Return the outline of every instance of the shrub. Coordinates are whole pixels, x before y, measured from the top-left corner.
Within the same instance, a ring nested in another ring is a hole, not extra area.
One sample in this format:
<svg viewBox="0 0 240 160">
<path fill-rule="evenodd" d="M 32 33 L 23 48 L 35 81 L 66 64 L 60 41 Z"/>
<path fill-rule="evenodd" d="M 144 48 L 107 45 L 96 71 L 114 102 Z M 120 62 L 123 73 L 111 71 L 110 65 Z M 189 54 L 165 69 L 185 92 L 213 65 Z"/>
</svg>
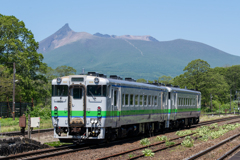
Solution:
<svg viewBox="0 0 240 160">
<path fill-rule="evenodd" d="M 38 106 L 34 106 L 32 110 L 29 108 L 28 108 L 30 112 L 31 117 L 40 117 L 42 119 L 50 119 L 51 117 L 51 110 L 50 106 L 42 107 L 39 106 L 41 105 L 36 105 Z M 28 113 L 26 115 L 28 118 Z"/>
<path fill-rule="evenodd" d="M 142 139 L 140 142 L 140 144 L 144 146 L 149 145 L 150 145 L 150 143 L 149 139 L 145 138 L 146 139 Z"/>
<path fill-rule="evenodd" d="M 162 141 L 167 141 L 168 140 L 167 136 L 161 136 L 163 137 L 157 136 L 157 140 Z"/>
<path fill-rule="evenodd" d="M 145 157 L 153 157 L 155 153 L 151 152 L 153 151 L 149 149 L 144 149 L 146 150 L 142 151 Z"/>
<path fill-rule="evenodd" d="M 170 146 L 175 144 L 175 142 L 171 142 L 168 140 L 166 140 L 165 144 L 166 146 Z"/>
<path fill-rule="evenodd" d="M 184 141 L 180 144 L 183 146 L 188 147 L 192 147 L 194 145 L 194 141 L 190 136 L 186 136 L 185 139 L 186 140 L 182 140 Z"/>
<path fill-rule="evenodd" d="M 187 135 L 192 133 L 192 131 L 190 130 L 186 130 L 184 131 L 178 131 L 177 130 L 176 135 L 181 136 Z"/>
</svg>

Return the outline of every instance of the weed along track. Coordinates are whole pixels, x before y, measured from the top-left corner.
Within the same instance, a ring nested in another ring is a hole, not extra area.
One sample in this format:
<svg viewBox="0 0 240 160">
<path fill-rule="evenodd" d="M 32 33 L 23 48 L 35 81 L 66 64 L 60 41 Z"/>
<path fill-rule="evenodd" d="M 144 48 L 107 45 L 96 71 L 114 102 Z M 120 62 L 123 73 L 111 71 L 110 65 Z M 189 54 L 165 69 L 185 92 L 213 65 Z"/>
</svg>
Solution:
<svg viewBox="0 0 240 160">
<path fill-rule="evenodd" d="M 226 143 L 232 142 L 230 141 L 240 136 L 240 132 L 239 134 L 237 134 L 224 140 L 217 144 L 213 146 L 208 148 L 208 149 L 202 151 L 186 159 L 189 160 L 193 160 L 199 157 L 203 156 L 207 154 L 213 150 L 225 144 Z M 225 157 L 223 156 L 220 158 L 218 159 L 222 159 Z"/>
<path fill-rule="evenodd" d="M 142 144 L 144 146 L 140 147 L 121 152 L 111 155 L 96 159 L 98 160 L 109 159 L 115 158 L 113 159 L 137 159 L 142 157 L 147 156 L 153 157 L 155 153 L 166 150 L 173 147 L 180 146 L 188 148 L 194 146 L 194 141 L 200 140 L 200 141 L 204 142 L 211 138 L 211 139 L 215 139 L 221 136 L 225 133 L 234 129 L 240 126 L 240 124 L 239 124 L 235 122 L 239 122 L 239 120 L 237 121 L 231 122 L 227 124 L 221 125 L 223 126 L 218 126 L 218 124 L 212 122 L 222 122 L 220 121 L 213 121 L 205 123 L 199 124 L 197 125 L 202 127 L 200 127 L 194 130 L 188 130 L 180 131 L 176 132 L 176 135 L 180 135 L 178 137 L 172 138 L 171 139 L 166 136 L 161 136 L 163 137 L 157 136 L 156 140 L 161 141 L 153 144 L 150 144 L 150 142 L 148 138 L 142 139 L 140 142 L 141 146 Z M 212 124 L 209 126 L 204 126 L 208 124 Z M 208 135 L 207 136 L 207 132 L 212 133 Z M 237 124 L 232 124 L 235 123 Z"/>
<path fill-rule="evenodd" d="M 135 159 L 146 155 L 150 155 L 153 153 L 157 154 L 158 152 L 179 146 L 191 146 L 196 139 L 201 137 L 197 135 L 193 136 L 196 132 L 189 130 L 182 130 L 184 131 L 179 131 L 175 133 L 172 131 L 170 131 L 166 134 L 172 134 L 176 135 L 172 137 L 161 136 L 157 136 L 154 143 L 151 141 L 152 144 L 150 144 L 148 138 L 141 140 L 142 147 L 136 148 L 137 142 L 139 146 L 140 137 L 129 138 L 111 142 L 109 143 L 104 143 L 97 145 L 91 145 L 83 144 L 79 146 L 72 145 L 70 146 L 63 146 L 55 148 L 51 148 L 34 151 L 12 155 L 0 158 L 1 159 L 14 159 L 18 158 L 31 159 L 38 159 L 42 158 L 51 157 L 54 159 L 62 159 L 62 157 L 70 155 L 69 153 L 83 156 L 86 153 L 91 153 L 91 155 L 82 159 L 107 159 L 112 157 L 117 158 L 122 157 L 120 158 L 128 159 L 130 158 Z M 209 124 L 212 124 L 210 130 L 214 130 L 214 125 L 217 125 L 212 123 L 227 121 L 232 119 L 231 123 L 236 123 L 240 119 L 233 120 L 240 117 L 230 117 L 232 118 L 227 118 L 209 121 L 200 123 L 192 126 L 192 130 L 196 126 L 201 126 Z M 135 143 L 135 147 L 131 148 L 127 150 L 119 152 L 119 150 L 114 152 L 118 154 L 105 157 L 103 156 L 106 151 L 110 155 L 114 151 L 108 149 L 112 147 L 116 148 L 119 146 L 124 148 L 129 143 Z M 95 154 L 95 156 L 92 155 Z"/>
</svg>

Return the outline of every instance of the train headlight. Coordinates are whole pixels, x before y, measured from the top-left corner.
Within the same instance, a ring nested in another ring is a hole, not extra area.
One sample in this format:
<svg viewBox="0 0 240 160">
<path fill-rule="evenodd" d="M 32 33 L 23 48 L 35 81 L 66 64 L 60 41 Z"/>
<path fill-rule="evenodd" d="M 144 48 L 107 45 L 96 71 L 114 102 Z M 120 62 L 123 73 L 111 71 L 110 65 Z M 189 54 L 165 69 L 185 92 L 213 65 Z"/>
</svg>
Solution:
<svg viewBox="0 0 240 160">
<path fill-rule="evenodd" d="M 92 119 L 91 118 L 90 123 L 94 123 L 94 120 Z"/>
<path fill-rule="evenodd" d="M 97 83 L 99 83 L 99 79 L 98 78 L 94 78 L 94 82 Z"/>
<path fill-rule="evenodd" d="M 57 79 L 57 83 L 61 83 L 61 79 L 62 80 L 59 76 Z"/>
<path fill-rule="evenodd" d="M 96 118 L 94 121 L 94 123 L 96 123 L 97 125 L 98 122 Z"/>
</svg>

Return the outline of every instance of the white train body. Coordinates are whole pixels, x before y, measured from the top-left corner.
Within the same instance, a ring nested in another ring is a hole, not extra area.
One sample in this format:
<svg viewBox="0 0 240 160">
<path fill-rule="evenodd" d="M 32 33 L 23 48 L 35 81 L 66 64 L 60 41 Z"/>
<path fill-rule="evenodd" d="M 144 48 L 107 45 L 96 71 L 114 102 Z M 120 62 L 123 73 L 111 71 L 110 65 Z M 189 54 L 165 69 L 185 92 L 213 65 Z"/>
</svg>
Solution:
<svg viewBox="0 0 240 160">
<path fill-rule="evenodd" d="M 147 132 L 152 132 L 162 130 L 166 128 L 179 127 L 182 125 L 190 125 L 194 123 L 198 123 L 200 114 L 201 104 L 201 93 L 197 91 L 149 84 L 100 77 L 88 75 L 72 75 L 52 80 L 52 121 L 54 128 L 54 137 L 59 139 L 64 142 L 70 141 L 89 140 L 112 140 L 130 135 L 135 135 Z"/>
</svg>

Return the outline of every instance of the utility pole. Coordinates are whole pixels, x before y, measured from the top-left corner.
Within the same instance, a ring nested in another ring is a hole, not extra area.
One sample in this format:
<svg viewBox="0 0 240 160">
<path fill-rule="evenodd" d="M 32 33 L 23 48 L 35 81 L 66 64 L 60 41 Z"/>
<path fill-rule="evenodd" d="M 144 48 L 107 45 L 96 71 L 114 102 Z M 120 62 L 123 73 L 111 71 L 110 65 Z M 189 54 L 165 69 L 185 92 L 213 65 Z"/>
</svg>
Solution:
<svg viewBox="0 0 240 160">
<path fill-rule="evenodd" d="M 231 113 L 231 102 L 232 90 L 230 88 L 230 115 Z"/>
<path fill-rule="evenodd" d="M 15 75 L 16 71 L 15 66 L 15 62 L 13 62 L 13 107 L 12 111 L 13 109 L 12 117 L 13 115 L 13 120 L 15 120 Z"/>
</svg>

